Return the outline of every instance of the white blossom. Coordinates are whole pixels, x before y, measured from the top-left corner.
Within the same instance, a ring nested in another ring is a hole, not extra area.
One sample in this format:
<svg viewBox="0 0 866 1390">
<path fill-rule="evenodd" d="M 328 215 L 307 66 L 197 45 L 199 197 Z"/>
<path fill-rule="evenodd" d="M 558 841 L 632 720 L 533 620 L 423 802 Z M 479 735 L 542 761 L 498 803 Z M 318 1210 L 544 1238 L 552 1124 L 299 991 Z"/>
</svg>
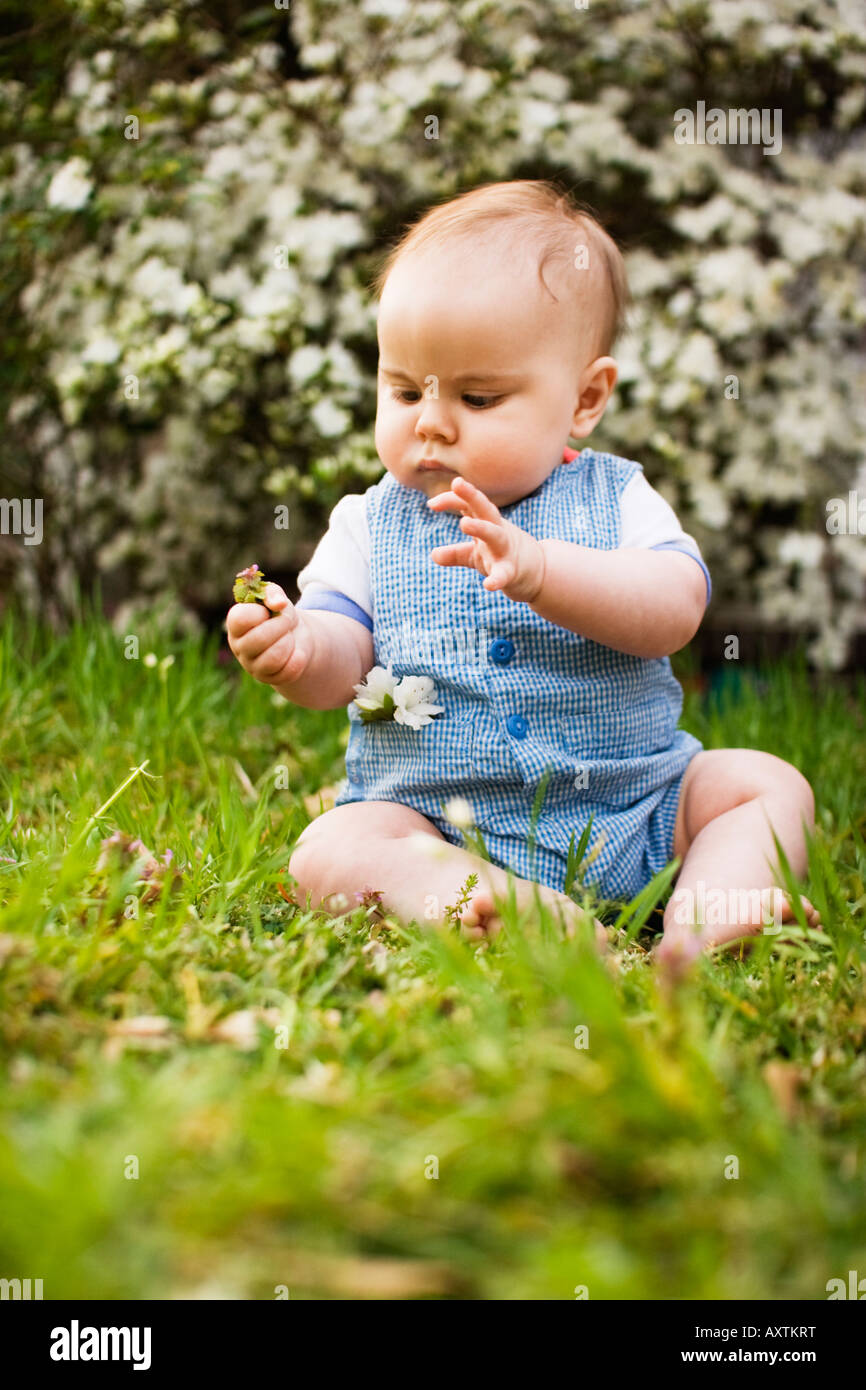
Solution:
<svg viewBox="0 0 866 1390">
<path fill-rule="evenodd" d="M 88 164 L 81 156 L 73 156 L 54 174 L 46 194 L 46 202 L 48 206 L 72 211 L 81 209 L 89 198 L 94 186 L 92 181 L 87 177 Z"/>
<path fill-rule="evenodd" d="M 199 287 L 185 283 L 182 273 L 175 267 L 168 264 L 159 256 L 150 256 L 134 273 L 131 283 L 133 291 L 149 302 L 152 309 L 158 313 L 183 314 L 202 296 Z"/>
<path fill-rule="evenodd" d="M 235 264 L 223 271 L 217 273 L 211 277 L 209 284 L 209 291 L 212 296 L 219 299 L 234 300 L 240 302 L 250 293 L 253 287 L 253 282 L 246 268 L 240 264 Z"/>
<path fill-rule="evenodd" d="M 825 234 L 818 228 L 810 224 L 797 212 L 787 216 L 783 215 L 776 218 L 773 224 L 773 233 L 780 246 L 783 255 L 796 264 L 802 264 L 824 253 L 826 243 Z"/>
<path fill-rule="evenodd" d="M 241 145 L 223 144 L 212 152 L 203 170 L 202 179 L 221 184 L 233 175 L 241 173 L 247 161 L 247 153 Z M 225 99 L 227 94 L 223 91 L 220 95 Z M 217 99 L 213 97 L 212 103 Z"/>
<path fill-rule="evenodd" d="M 721 529 L 727 526 L 730 520 L 730 503 L 723 487 L 712 479 L 693 479 L 690 485 L 692 499 L 697 517 L 707 526 L 714 529 Z"/>
<path fill-rule="evenodd" d="M 380 16 L 390 19 L 403 19 L 409 11 L 409 0 L 361 0 L 361 7 L 364 13 L 371 15 Z"/>
<path fill-rule="evenodd" d="M 443 707 L 432 704 L 429 697 L 436 695 L 432 677 L 424 675 L 407 675 L 398 681 L 394 676 L 391 661 L 387 667 L 374 666 L 363 681 L 353 687 L 356 693 L 355 703 L 361 710 L 369 712 L 388 709 L 393 704 L 391 716 L 395 721 L 416 729 L 430 723 L 433 716 L 443 712 Z"/>
<path fill-rule="evenodd" d="M 158 336 L 148 350 L 148 355 L 154 363 L 164 361 L 175 354 L 184 351 L 188 343 L 188 332 L 182 324 L 173 324 L 170 328 Z"/>
<path fill-rule="evenodd" d="M 178 22 L 175 14 L 169 13 L 152 20 L 139 30 L 137 38 L 139 43 L 143 45 L 151 43 L 160 44 L 168 43 L 177 38 L 179 31 Z"/>
<path fill-rule="evenodd" d="M 406 675 L 395 687 L 393 698 L 395 703 L 394 719 L 416 729 L 430 723 L 434 715 L 443 712 L 443 707 L 431 703 L 429 697 L 435 695 L 434 681 L 428 676 Z"/>
<path fill-rule="evenodd" d="M 66 82 L 66 89 L 69 96 L 76 100 L 85 98 L 93 82 L 93 76 L 88 64 L 80 59 L 71 63 Z"/>
<path fill-rule="evenodd" d="M 384 707 L 385 694 L 393 698 L 397 682 L 392 670 L 392 663 L 389 662 L 388 667 L 375 666 L 367 673 L 362 682 L 352 686 L 356 693 L 355 703 L 362 709 L 371 710 Z"/>
<path fill-rule="evenodd" d="M 465 798 L 455 797 L 449 800 L 444 808 L 445 818 L 456 827 L 462 829 L 470 829 L 476 824 L 473 808 Z"/>
<path fill-rule="evenodd" d="M 301 49 L 300 58 L 305 67 L 310 69 L 325 68 L 332 65 L 339 51 L 337 44 L 332 41 L 325 40 L 318 43 L 305 45 Z"/>
<path fill-rule="evenodd" d="M 272 42 L 266 42 L 258 44 L 254 51 L 254 57 L 263 70 L 275 71 L 279 66 L 282 59 L 282 50 L 279 44 Z"/>
<path fill-rule="evenodd" d="M 561 115 L 559 108 L 552 103 L 531 98 L 527 98 L 520 103 L 519 114 L 521 139 L 530 144 L 535 143 L 560 121 Z"/>
<path fill-rule="evenodd" d="M 778 556 L 781 563 L 787 565 L 796 564 L 808 569 L 814 569 L 820 564 L 825 552 L 825 543 L 820 536 L 813 533 L 800 533 L 790 532 L 785 535 L 779 545 Z"/>
<path fill-rule="evenodd" d="M 235 376 L 230 372 L 221 368 L 214 368 L 203 374 L 199 384 L 202 395 L 209 405 L 217 405 L 225 398 L 235 385 Z"/>
<path fill-rule="evenodd" d="M 570 95 L 571 85 L 569 81 L 563 74 L 543 68 L 534 68 L 525 76 L 524 83 L 526 88 L 533 96 L 555 104 L 564 103 Z"/>
<path fill-rule="evenodd" d="M 236 109 L 238 101 L 237 95 L 232 89 L 223 89 L 213 94 L 210 99 L 210 111 L 213 116 L 221 118 L 231 114 Z"/>
<path fill-rule="evenodd" d="M 345 433 L 351 426 L 352 420 L 350 414 L 328 398 L 323 398 L 317 402 L 310 412 L 310 418 L 318 433 L 325 437 L 336 437 Z"/>
<path fill-rule="evenodd" d="M 287 363 L 287 376 L 294 385 L 302 384 L 317 374 L 328 359 L 328 355 L 319 344 L 304 344 L 293 352 L 290 356 Z"/>
<path fill-rule="evenodd" d="M 240 306 L 244 315 L 249 318 L 277 316 L 292 309 L 296 305 L 299 285 L 298 275 L 292 267 L 280 268 L 273 266 L 268 269 L 262 280 L 241 297 Z"/>
<path fill-rule="evenodd" d="M 117 361 L 121 354 L 121 347 L 116 338 L 105 333 L 91 340 L 82 352 L 82 361 L 109 364 Z"/>
</svg>

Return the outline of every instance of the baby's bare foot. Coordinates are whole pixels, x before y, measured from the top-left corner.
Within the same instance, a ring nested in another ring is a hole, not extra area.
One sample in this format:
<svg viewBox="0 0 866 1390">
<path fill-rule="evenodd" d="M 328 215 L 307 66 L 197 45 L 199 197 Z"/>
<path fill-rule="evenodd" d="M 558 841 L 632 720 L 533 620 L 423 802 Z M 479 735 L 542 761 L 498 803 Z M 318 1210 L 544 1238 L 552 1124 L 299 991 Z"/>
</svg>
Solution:
<svg viewBox="0 0 866 1390">
<path fill-rule="evenodd" d="M 666 928 L 662 941 L 653 949 L 652 956 L 668 976 L 678 976 L 684 973 L 702 950 L 716 947 L 737 948 L 746 953 L 750 951 L 754 938 L 765 933 L 781 941 L 792 940 L 779 929 L 786 923 L 797 922 L 795 909 L 789 894 L 777 886 L 761 889 L 760 902 L 751 893 L 746 904 L 738 897 L 738 904 L 744 910 L 731 912 L 732 921 L 719 925 L 708 925 L 701 929 L 682 927 Z M 801 895 L 800 901 L 809 930 L 821 927 L 820 914 L 807 898 Z"/>
<path fill-rule="evenodd" d="M 461 926 L 464 935 L 470 939 L 479 939 L 496 936 L 504 925 L 498 911 L 492 890 L 480 887 L 474 890 L 461 912 Z M 573 938 L 579 925 L 588 917 L 586 911 L 564 895 L 548 890 L 539 890 L 542 901 L 553 910 L 565 927 L 566 937 Z M 607 952 L 609 948 L 605 929 L 598 919 L 594 919 L 596 942 L 600 952 Z M 520 907 L 533 900 L 533 894 L 523 893 Z"/>
<path fill-rule="evenodd" d="M 702 942 L 705 947 L 728 946 L 764 934 L 771 935 L 780 940 L 789 939 L 779 929 L 786 923 L 797 923 L 797 917 L 790 895 L 779 887 L 769 887 L 762 890 L 760 896 L 760 907 L 749 899 L 749 905 L 741 904 L 743 911 L 732 913 L 732 921 L 722 925 L 706 926 L 702 933 Z M 807 898 L 801 895 L 800 900 L 808 928 L 817 929 L 821 925 L 819 913 Z"/>
</svg>

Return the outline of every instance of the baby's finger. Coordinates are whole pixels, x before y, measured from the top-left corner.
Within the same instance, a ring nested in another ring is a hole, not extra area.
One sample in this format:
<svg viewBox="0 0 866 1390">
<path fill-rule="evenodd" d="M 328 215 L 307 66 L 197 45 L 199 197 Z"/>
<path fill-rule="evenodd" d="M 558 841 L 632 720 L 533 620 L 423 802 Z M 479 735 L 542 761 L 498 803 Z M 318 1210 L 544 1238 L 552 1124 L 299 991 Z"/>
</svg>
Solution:
<svg viewBox="0 0 866 1390">
<path fill-rule="evenodd" d="M 277 616 L 267 618 L 249 631 L 232 647 L 233 652 L 247 660 L 254 660 L 285 635 L 297 626 L 298 618 L 293 605 L 289 604 L 288 608 Z"/>
<path fill-rule="evenodd" d="M 273 582 L 269 582 L 265 588 L 265 605 L 274 613 L 278 613 L 288 605 L 290 605 L 290 600 L 281 586 Z"/>
<path fill-rule="evenodd" d="M 440 565 L 463 565 L 472 566 L 475 546 L 474 540 L 436 548 L 431 551 L 431 558 Z"/>
<path fill-rule="evenodd" d="M 493 522 L 502 520 L 501 515 L 497 507 L 480 489 L 463 477 L 459 475 L 452 484 L 452 490 L 470 510 L 472 514 L 480 518 Z"/>
<path fill-rule="evenodd" d="M 464 531 L 483 540 L 497 553 L 505 553 L 509 544 L 508 532 L 502 524 L 501 520 L 496 522 L 470 516 L 464 516 L 460 522 L 460 528 Z"/>
<path fill-rule="evenodd" d="M 514 565 L 509 561 L 498 561 L 492 568 L 488 576 L 484 581 L 484 587 L 490 590 L 500 589 L 513 580 L 514 576 Z"/>
<path fill-rule="evenodd" d="M 467 508 L 467 504 L 465 500 L 459 497 L 453 491 L 449 490 L 428 499 L 428 506 L 431 510 L 442 511 L 458 509 L 465 512 Z"/>
<path fill-rule="evenodd" d="M 282 672 L 293 655 L 295 650 L 295 639 L 293 633 L 284 633 L 282 637 L 267 647 L 251 665 L 251 672 L 258 680 L 270 681 Z"/>
<path fill-rule="evenodd" d="M 232 606 L 226 616 L 226 627 L 229 639 L 229 644 L 242 638 L 249 632 L 268 618 L 268 611 L 259 603 L 240 603 Z"/>
</svg>

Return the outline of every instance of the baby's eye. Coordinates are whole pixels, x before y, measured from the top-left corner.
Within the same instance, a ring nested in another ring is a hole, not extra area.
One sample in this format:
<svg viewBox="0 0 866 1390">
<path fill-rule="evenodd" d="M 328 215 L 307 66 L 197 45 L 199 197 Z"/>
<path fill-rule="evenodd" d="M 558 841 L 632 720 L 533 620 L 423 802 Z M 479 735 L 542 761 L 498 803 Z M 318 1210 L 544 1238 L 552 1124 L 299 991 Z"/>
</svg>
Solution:
<svg viewBox="0 0 866 1390">
<path fill-rule="evenodd" d="M 463 399 L 472 409 L 486 409 L 498 403 L 502 396 L 484 396 L 464 394 Z M 420 392 L 411 388 L 402 388 L 392 387 L 392 395 L 394 399 L 406 403 L 416 403 L 420 398 Z"/>
</svg>

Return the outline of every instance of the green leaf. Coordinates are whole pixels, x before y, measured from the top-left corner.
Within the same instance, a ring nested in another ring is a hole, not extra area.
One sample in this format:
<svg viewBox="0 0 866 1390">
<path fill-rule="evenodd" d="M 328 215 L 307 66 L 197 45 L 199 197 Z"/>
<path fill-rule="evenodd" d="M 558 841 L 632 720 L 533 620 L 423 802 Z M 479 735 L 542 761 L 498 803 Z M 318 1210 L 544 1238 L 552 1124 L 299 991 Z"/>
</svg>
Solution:
<svg viewBox="0 0 866 1390">
<path fill-rule="evenodd" d="M 568 896 L 573 886 L 575 875 L 579 876 L 578 880 L 582 886 L 587 866 L 581 867 L 589 842 L 594 816 L 590 815 L 589 820 L 583 830 L 576 850 L 574 850 L 574 830 L 572 833 L 569 844 L 565 879 L 562 891 Z"/>
<path fill-rule="evenodd" d="M 543 774 L 534 798 L 531 813 L 527 844 L 529 852 L 531 871 L 535 875 L 536 845 L 536 828 L 545 795 L 553 768 L 547 767 Z"/>
</svg>

